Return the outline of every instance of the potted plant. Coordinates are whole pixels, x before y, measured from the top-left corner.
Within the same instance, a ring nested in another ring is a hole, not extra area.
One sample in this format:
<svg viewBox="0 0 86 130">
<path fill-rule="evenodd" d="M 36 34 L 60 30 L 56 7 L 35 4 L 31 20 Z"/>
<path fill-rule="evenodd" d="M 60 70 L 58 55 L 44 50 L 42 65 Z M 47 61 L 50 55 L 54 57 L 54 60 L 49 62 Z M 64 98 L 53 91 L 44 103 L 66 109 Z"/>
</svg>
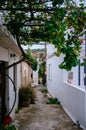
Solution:
<svg viewBox="0 0 86 130">
<path fill-rule="evenodd" d="M 22 86 L 19 90 L 19 105 L 20 107 L 24 107 L 29 106 L 32 101 L 34 104 L 34 100 L 35 94 L 31 86 L 27 87 L 29 86 L 24 87 L 26 86 Z"/>
<path fill-rule="evenodd" d="M 11 124 L 4 126 L 6 125 L 0 124 L 0 130 L 18 130 L 18 129 L 15 125 L 11 125 Z"/>
<path fill-rule="evenodd" d="M 10 117 L 9 115 L 5 117 L 3 121 L 0 125 L 0 130 L 18 130 L 18 129 L 13 123 L 12 125 L 12 120 L 11 115 Z"/>
</svg>

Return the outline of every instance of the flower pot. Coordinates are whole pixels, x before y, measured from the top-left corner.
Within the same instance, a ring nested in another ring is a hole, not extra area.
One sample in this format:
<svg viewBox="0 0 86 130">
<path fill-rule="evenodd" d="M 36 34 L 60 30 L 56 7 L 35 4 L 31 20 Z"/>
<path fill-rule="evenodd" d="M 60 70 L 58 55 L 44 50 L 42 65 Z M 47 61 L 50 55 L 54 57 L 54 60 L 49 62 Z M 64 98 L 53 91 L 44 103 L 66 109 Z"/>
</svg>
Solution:
<svg viewBox="0 0 86 130">
<path fill-rule="evenodd" d="M 22 103 L 22 107 L 26 107 L 30 106 L 30 99 L 26 100 L 28 101 L 23 100 Z"/>
</svg>

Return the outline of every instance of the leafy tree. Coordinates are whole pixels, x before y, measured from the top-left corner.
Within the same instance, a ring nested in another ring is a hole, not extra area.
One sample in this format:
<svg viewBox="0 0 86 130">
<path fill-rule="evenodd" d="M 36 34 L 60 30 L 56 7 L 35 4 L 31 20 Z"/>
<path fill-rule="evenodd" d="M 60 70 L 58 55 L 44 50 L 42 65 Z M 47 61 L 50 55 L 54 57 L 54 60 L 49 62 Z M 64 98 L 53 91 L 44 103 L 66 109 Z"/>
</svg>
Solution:
<svg viewBox="0 0 86 130">
<path fill-rule="evenodd" d="M 79 8 L 77 6 L 76 10 L 74 4 L 73 4 L 70 6 L 71 10 L 69 12 L 64 9 L 65 8 L 60 8 L 55 11 L 55 12 L 45 24 L 45 30 L 49 30 L 46 32 L 49 37 L 48 37 L 47 41 L 54 44 L 57 49 L 56 56 L 60 56 L 62 53 L 64 56 L 63 62 L 58 66 L 62 69 L 71 70 L 71 68 L 76 66 L 78 63 L 78 58 L 80 54 L 81 46 L 80 37 L 85 33 L 86 27 L 86 22 L 85 24 L 86 16 L 86 12 L 84 12 L 84 8 L 82 4 Z"/>
<path fill-rule="evenodd" d="M 61 56 L 59 55 L 63 54 L 64 58 L 62 62 L 59 66 L 62 69 L 71 70 L 71 68 L 76 66 L 78 63 L 78 59 L 80 52 L 81 46 L 80 37 L 84 35 L 82 34 L 85 34 L 86 26 L 86 22 L 85 24 L 86 18 L 86 14 L 83 3 L 83 0 L 80 0 L 80 3 L 78 7 L 75 1 L 76 0 L 70 0 L 72 1 L 66 0 L 16 0 L 18 1 L 10 0 L 2 0 L 4 1 L 0 1 L 0 9 L 3 10 L 4 10 L 4 18 L 5 22 L 4 25 L 6 25 L 7 29 L 11 32 L 14 37 L 16 37 L 19 46 L 23 53 L 24 57 L 26 56 L 22 48 L 21 48 L 21 44 L 25 44 L 24 45 L 33 43 L 34 42 L 43 41 L 48 42 L 54 44 L 57 49 L 56 56 Z"/>
<path fill-rule="evenodd" d="M 40 63 L 42 64 L 40 64 L 38 73 L 39 79 L 42 79 L 43 86 L 45 84 L 46 80 L 45 69 L 46 71 L 46 64 L 44 60 L 43 62 Z"/>
<path fill-rule="evenodd" d="M 45 72 L 45 69 L 46 65 L 44 61 L 42 62 L 41 63 L 39 67 L 39 73 L 38 71 L 39 75 L 39 78 L 42 78 Z"/>
<path fill-rule="evenodd" d="M 28 48 L 26 55 L 29 62 L 31 62 L 31 67 L 35 72 L 37 69 L 37 59 L 32 57 L 32 56 L 29 49 Z"/>
</svg>

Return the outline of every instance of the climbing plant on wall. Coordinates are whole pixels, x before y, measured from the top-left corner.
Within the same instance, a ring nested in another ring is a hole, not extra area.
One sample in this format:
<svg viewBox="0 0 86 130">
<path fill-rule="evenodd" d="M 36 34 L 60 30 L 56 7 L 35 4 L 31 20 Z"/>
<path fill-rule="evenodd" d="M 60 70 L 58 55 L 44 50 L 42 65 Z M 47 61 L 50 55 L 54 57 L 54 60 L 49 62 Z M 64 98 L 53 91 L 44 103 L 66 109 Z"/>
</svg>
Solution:
<svg viewBox="0 0 86 130">
<path fill-rule="evenodd" d="M 32 70 L 36 71 L 37 69 L 37 59 L 32 56 L 30 50 L 28 49 L 26 53 L 27 59 L 31 64 L 31 66 Z"/>
<path fill-rule="evenodd" d="M 20 47 L 21 48 L 20 44 L 25 44 L 23 45 L 29 44 L 35 42 L 43 41 L 48 42 L 54 44 L 57 49 L 57 52 L 54 54 L 57 56 L 61 56 L 59 55 L 63 54 L 63 60 L 61 64 L 58 66 L 62 69 L 71 70 L 71 68 L 76 66 L 78 63 L 78 58 L 80 53 L 81 45 L 80 39 L 83 34 L 85 33 L 86 27 L 86 14 L 84 6 L 84 0 L 80 0 L 80 3 L 77 7 L 77 2 L 76 4 L 75 0 L 41 0 L 17 0 L 16 2 L 12 0 L 2 0 L 4 1 L 0 1 L 0 9 L 4 11 L 4 21 L 5 19 L 4 25 L 8 27 L 6 28 L 11 32 L 14 37 L 16 37 Z"/>
</svg>

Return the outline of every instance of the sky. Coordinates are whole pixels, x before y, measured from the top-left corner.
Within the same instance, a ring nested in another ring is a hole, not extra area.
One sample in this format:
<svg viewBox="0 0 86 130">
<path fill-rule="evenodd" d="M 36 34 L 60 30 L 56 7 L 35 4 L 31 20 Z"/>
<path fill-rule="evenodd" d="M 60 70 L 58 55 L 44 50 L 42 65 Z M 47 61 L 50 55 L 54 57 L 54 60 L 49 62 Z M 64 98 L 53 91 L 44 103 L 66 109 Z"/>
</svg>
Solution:
<svg viewBox="0 0 86 130">
<path fill-rule="evenodd" d="M 45 47 L 45 45 L 32 45 L 31 49 L 44 49 Z"/>
<path fill-rule="evenodd" d="M 45 47 L 45 45 L 41 45 L 33 44 L 33 45 L 29 47 L 31 50 L 34 49 L 44 49 Z M 22 46 L 24 50 L 28 49 L 28 47 L 29 46 Z"/>
</svg>

